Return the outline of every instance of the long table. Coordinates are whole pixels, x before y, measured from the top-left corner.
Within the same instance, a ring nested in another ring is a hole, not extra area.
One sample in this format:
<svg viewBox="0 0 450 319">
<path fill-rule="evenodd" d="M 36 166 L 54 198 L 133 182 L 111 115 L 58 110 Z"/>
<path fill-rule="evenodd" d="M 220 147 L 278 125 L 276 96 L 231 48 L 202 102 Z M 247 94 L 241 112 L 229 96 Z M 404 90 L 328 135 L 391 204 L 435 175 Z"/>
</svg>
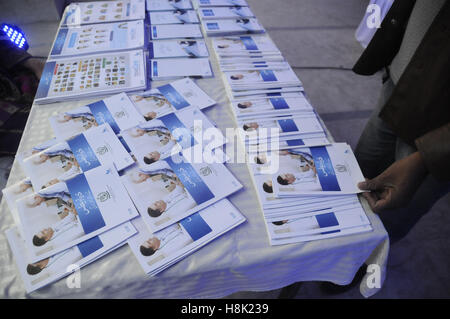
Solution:
<svg viewBox="0 0 450 319">
<path fill-rule="evenodd" d="M 372 212 L 364 198 L 360 199 L 373 228 L 372 232 L 304 243 L 275 246 L 270 246 L 264 223 L 263 215 L 246 164 L 226 164 L 244 186 L 243 190 L 228 198 L 247 217 L 247 222 L 226 234 L 154 277 L 150 277 L 144 273 L 131 251 L 126 245 L 81 269 L 81 287 L 69 289 L 64 278 L 27 296 L 5 235 L 4 231 L 14 225 L 4 197 L 0 204 L 0 298 L 22 298 L 26 297 L 41 298 L 221 298 L 240 291 L 267 291 L 281 288 L 302 281 L 327 281 L 342 285 L 350 283 L 361 264 L 373 265 L 360 283 L 360 293 L 367 298 L 376 293 L 384 281 L 389 248 L 388 235 L 377 215 Z M 48 119 L 51 115 L 93 102 L 103 98 L 99 97 L 68 102 L 39 105 L 33 104 L 18 151 L 24 151 L 39 143 L 52 138 L 53 134 Z M 225 129 L 235 126 L 217 61 L 211 53 L 210 59 L 214 74 L 213 78 L 197 80 L 197 84 L 216 101 L 216 105 L 204 112 L 225 134 Z M 7 187 L 26 177 L 15 159 L 8 181 Z M 209 52 L 213 52 L 210 39 L 205 36 Z M 170 82 L 152 82 L 153 88 Z"/>
</svg>

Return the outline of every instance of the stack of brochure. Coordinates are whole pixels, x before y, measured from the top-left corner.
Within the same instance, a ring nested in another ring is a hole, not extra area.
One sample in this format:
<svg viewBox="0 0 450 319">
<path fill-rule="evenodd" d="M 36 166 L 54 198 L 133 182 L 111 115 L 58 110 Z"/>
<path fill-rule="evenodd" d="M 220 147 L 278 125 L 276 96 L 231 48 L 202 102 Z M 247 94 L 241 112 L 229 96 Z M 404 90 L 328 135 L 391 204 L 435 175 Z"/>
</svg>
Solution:
<svg viewBox="0 0 450 319">
<path fill-rule="evenodd" d="M 188 78 L 184 78 L 146 92 L 129 95 L 121 93 L 87 105 L 53 115 L 49 120 L 56 137 L 17 155 L 21 168 L 28 177 L 16 184 L 5 188 L 3 192 L 15 224 L 6 234 L 27 290 L 31 292 L 63 277 L 128 243 L 144 270 L 151 275 L 157 274 L 216 238 L 244 222 L 246 218 L 225 198 L 242 188 L 241 184 L 222 163 L 226 160 L 220 148 L 226 141 L 222 134 L 201 110 L 217 103 Z M 215 144 L 201 136 L 202 130 L 208 130 Z M 219 186 L 217 180 L 223 181 Z"/>
<path fill-rule="evenodd" d="M 152 80 L 168 80 L 188 76 L 200 78 L 201 77 L 210 77 L 213 75 L 210 63 L 208 58 L 209 54 L 199 23 L 197 13 L 193 8 L 189 0 L 174 1 L 168 0 L 147 0 L 147 8 L 150 25 L 150 36 L 151 42 L 149 43 L 150 73 Z"/>
<path fill-rule="evenodd" d="M 269 36 L 265 35 L 227 36 L 212 39 L 212 45 L 220 67 L 231 106 L 240 135 L 240 140 L 247 153 L 247 162 L 262 210 L 270 243 L 276 245 L 315 240 L 370 231 L 372 228 L 356 194 L 360 192 L 356 185 L 364 179 L 350 147 L 344 143 L 332 144 L 315 111 L 304 94 L 302 84 Z M 228 2 L 225 0 L 199 0 L 200 10 L 207 4 Z M 221 7 L 210 7 L 203 15 L 222 12 Z M 210 18 L 201 16 L 207 24 Z"/>
<path fill-rule="evenodd" d="M 67 6 L 63 14 L 62 22 L 50 52 L 50 58 L 45 65 L 35 99 L 36 104 L 62 101 L 72 99 L 110 94 L 121 92 L 142 90 L 147 88 L 147 76 L 146 53 L 142 50 L 146 44 L 145 28 L 145 0 L 128 0 L 118 1 L 102 1 L 73 3 Z"/>
<path fill-rule="evenodd" d="M 196 0 L 199 13 L 202 22 L 202 26 L 208 36 L 228 35 L 251 34 L 258 33 L 264 33 L 265 30 L 255 17 L 245 1 L 243 0 Z"/>
</svg>

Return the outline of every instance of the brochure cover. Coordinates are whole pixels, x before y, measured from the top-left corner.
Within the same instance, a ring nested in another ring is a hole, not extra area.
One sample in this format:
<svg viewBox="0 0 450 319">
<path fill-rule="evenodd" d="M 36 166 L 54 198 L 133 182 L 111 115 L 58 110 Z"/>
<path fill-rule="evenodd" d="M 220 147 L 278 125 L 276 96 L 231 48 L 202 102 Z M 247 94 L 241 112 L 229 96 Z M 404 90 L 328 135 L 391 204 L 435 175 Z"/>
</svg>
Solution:
<svg viewBox="0 0 450 319">
<path fill-rule="evenodd" d="M 148 13 L 150 25 L 173 24 L 197 23 L 200 23 L 195 10 L 192 10 L 177 10 L 173 11 L 156 11 Z"/>
<path fill-rule="evenodd" d="M 112 165 L 119 171 L 133 164 L 134 162 L 131 156 L 124 147 L 108 124 L 103 124 L 57 144 L 41 152 L 35 154 L 25 159 L 21 162 L 21 166 L 29 177 L 35 189 L 39 190 L 61 181 L 64 181 L 82 172 L 86 172 L 102 165 Z"/>
<path fill-rule="evenodd" d="M 334 212 L 330 209 L 319 212 L 307 214 L 299 214 L 296 218 L 286 219 L 271 222 L 267 222 L 267 229 L 270 237 L 274 239 L 317 234 L 333 231 L 337 231 L 350 228 L 370 225 L 370 222 L 360 204 L 359 206 L 345 211 Z"/>
<path fill-rule="evenodd" d="M 82 96 L 95 96 L 142 89 L 146 89 L 146 82 L 147 76 L 144 61 L 144 54 L 142 50 L 137 50 L 95 55 L 88 55 L 81 57 L 63 58 L 55 60 L 48 60 L 44 68 L 34 101 L 39 104 L 44 103 L 78 98 Z"/>
<path fill-rule="evenodd" d="M 146 10 L 149 11 L 161 11 L 182 10 L 186 10 L 193 9 L 190 0 L 146 0 Z"/>
<path fill-rule="evenodd" d="M 244 0 L 196 0 L 199 6 L 201 7 L 206 6 L 206 7 L 225 6 L 248 6 L 247 2 Z"/>
<path fill-rule="evenodd" d="M 241 91 L 262 89 L 284 87 L 295 87 L 302 86 L 302 84 L 292 69 L 270 70 L 266 69 L 264 70 L 232 71 L 223 73 L 228 84 L 233 91 Z"/>
<path fill-rule="evenodd" d="M 193 40 L 191 39 L 182 39 L 178 40 L 163 40 L 153 41 L 149 43 L 149 56 L 151 59 L 156 58 L 189 58 L 208 57 L 209 53 L 205 41 L 200 39 Z"/>
<path fill-rule="evenodd" d="M 21 151 L 16 154 L 16 158 L 21 162 L 32 155 L 40 152 L 60 142 L 60 140 L 55 137 L 51 139 L 38 144 L 32 147 L 31 149 L 27 150 Z"/>
<path fill-rule="evenodd" d="M 190 155 L 192 151 L 198 151 L 193 147 L 200 147 L 201 161 L 207 152 L 212 152 L 213 149 L 221 146 L 227 142 L 222 134 L 197 107 L 187 107 L 175 113 L 170 113 L 122 132 L 122 136 L 129 147 L 140 166 L 148 168 L 157 162 L 182 151 L 186 156 Z M 203 136 L 203 131 L 207 130 L 211 133 L 214 133 L 215 137 L 211 137 Z M 209 155 L 214 156 L 214 154 Z"/>
<path fill-rule="evenodd" d="M 313 113 L 314 111 L 312 106 L 302 93 L 297 93 L 297 97 L 285 97 L 280 94 L 269 95 L 265 97 L 259 98 L 240 99 L 231 101 L 232 109 L 237 118 L 256 118 L 272 116 L 295 115 L 299 113 Z"/>
<path fill-rule="evenodd" d="M 166 39 L 189 38 L 203 38 L 203 37 L 199 24 L 169 24 L 167 25 L 150 25 L 150 39 L 155 40 Z"/>
<path fill-rule="evenodd" d="M 189 78 L 184 78 L 142 93 L 130 94 L 129 96 L 142 116 L 148 121 L 176 111 L 178 111 L 190 106 L 194 106 L 203 109 L 215 105 L 216 101 L 209 97 L 194 81 Z"/>
<path fill-rule="evenodd" d="M 111 167 L 100 166 L 87 172 L 78 175 L 64 182 L 58 183 L 29 195 L 17 201 L 17 207 L 26 247 L 30 257 L 30 262 L 36 262 L 54 255 L 71 247 L 92 238 L 136 217 L 138 213 L 121 182 L 116 170 Z"/>
<path fill-rule="evenodd" d="M 200 8 L 198 11 L 202 20 L 217 19 L 226 19 L 241 18 L 239 17 L 246 18 L 250 18 L 254 17 L 253 12 L 247 7 L 243 7 L 231 6 L 229 7 L 214 7 Z"/>
<path fill-rule="evenodd" d="M 121 178 L 142 217 L 149 228 L 153 232 L 160 230 L 226 197 L 242 188 L 240 183 L 223 164 L 189 163 L 180 157 L 173 156 L 161 161 L 150 169 L 145 169 L 135 166 L 127 170 Z"/>
<path fill-rule="evenodd" d="M 262 132 L 266 138 L 269 138 L 275 129 L 280 136 L 307 136 L 307 134 L 316 133 L 324 133 L 324 129 L 315 114 L 303 114 L 305 115 L 287 116 L 280 116 L 275 119 L 266 118 L 252 119 L 251 118 L 238 120 L 239 127 L 242 128 L 243 132 L 248 133 L 254 132 L 258 134 L 250 135 L 252 134 L 247 135 L 248 139 L 261 139 Z M 264 132 L 260 131 L 265 128 Z"/>
<path fill-rule="evenodd" d="M 152 80 L 167 80 L 190 76 L 198 78 L 203 78 L 212 77 L 213 75 L 212 69 L 208 58 L 198 58 L 194 59 L 184 58 L 179 58 L 175 59 L 154 59 L 150 60 L 151 76 Z"/>
<path fill-rule="evenodd" d="M 272 182 L 274 193 L 278 196 L 299 196 L 307 194 L 333 195 L 340 194 L 353 194 L 362 192 L 357 186 L 358 182 L 364 181 L 363 175 L 355 158 L 350 146 L 344 143 L 336 143 L 329 146 L 324 146 L 289 150 L 285 151 L 280 154 L 280 160 L 283 164 L 277 173 L 272 175 Z"/>
<path fill-rule="evenodd" d="M 212 39 L 212 44 L 215 51 L 219 56 L 223 56 L 234 55 L 239 53 L 243 53 L 250 54 L 252 53 L 261 55 L 262 54 L 274 53 L 281 54 L 277 47 L 270 38 L 266 35 L 250 35 L 246 36 L 236 36 L 218 37 Z"/>
<path fill-rule="evenodd" d="M 120 130 L 125 130 L 145 121 L 144 117 L 138 111 L 128 96 L 124 93 L 120 93 L 96 102 L 64 112 L 59 113 L 49 118 L 51 126 L 56 137 L 60 139 L 67 139 L 81 133 L 105 123 L 109 124 L 115 134 L 119 134 Z"/>
<path fill-rule="evenodd" d="M 127 239 L 136 233 L 136 229 L 129 221 L 112 229 L 47 258 L 41 260 L 37 262 L 30 262 L 25 242 L 19 233 L 17 227 L 7 230 L 6 235 L 19 271 L 26 288 L 27 293 L 30 293 L 72 273 L 76 269 L 78 269 L 94 261 L 126 243 Z"/>
<path fill-rule="evenodd" d="M 126 50 L 142 48 L 144 45 L 144 20 L 138 20 L 136 21 L 130 21 L 111 23 L 104 23 L 100 24 L 63 27 L 59 29 L 50 54 L 51 58 L 70 56 L 76 56 L 93 53 Z"/>
<path fill-rule="evenodd" d="M 145 0 L 123 0 L 119 1 L 104 1 L 78 2 L 72 3 L 67 6 L 63 14 L 61 26 L 67 25 L 72 26 L 74 25 L 99 23 L 108 22 L 132 20 L 141 20 L 145 19 Z"/>
<path fill-rule="evenodd" d="M 202 247 L 216 238 L 243 223 L 246 219 L 226 198 L 192 215 L 171 226 L 152 234 L 146 227 L 141 217 L 132 221 L 138 230 L 138 234 L 128 240 L 128 244 L 145 272 L 153 276 L 190 254 Z"/>
<path fill-rule="evenodd" d="M 226 19 L 204 20 L 202 23 L 203 27 L 207 34 L 211 36 L 218 35 L 230 35 L 252 33 L 264 33 L 265 29 L 261 26 L 256 18 L 241 18 L 237 19 Z"/>
</svg>

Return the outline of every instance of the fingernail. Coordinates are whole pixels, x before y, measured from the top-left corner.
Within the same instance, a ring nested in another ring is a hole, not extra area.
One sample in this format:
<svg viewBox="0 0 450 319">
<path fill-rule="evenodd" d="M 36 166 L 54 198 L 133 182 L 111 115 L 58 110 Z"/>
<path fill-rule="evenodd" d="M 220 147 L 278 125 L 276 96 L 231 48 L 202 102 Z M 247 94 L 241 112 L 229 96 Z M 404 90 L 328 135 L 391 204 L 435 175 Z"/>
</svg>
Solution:
<svg viewBox="0 0 450 319">
<path fill-rule="evenodd" d="M 357 184 L 358 188 L 363 190 L 366 189 L 367 185 L 367 183 L 365 182 L 360 182 Z"/>
</svg>

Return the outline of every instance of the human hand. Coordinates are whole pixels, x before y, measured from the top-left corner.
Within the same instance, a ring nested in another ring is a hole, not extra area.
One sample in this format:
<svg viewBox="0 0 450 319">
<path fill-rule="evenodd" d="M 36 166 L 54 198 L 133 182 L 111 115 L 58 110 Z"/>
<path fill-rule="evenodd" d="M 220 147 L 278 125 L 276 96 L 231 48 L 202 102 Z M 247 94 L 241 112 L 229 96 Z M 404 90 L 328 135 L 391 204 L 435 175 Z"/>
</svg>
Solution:
<svg viewBox="0 0 450 319">
<path fill-rule="evenodd" d="M 415 152 L 407 157 L 395 162 L 382 173 L 373 179 L 361 182 L 357 185 L 362 190 L 369 190 L 370 192 L 363 193 L 373 211 L 378 212 L 388 209 L 400 207 L 404 205 L 411 200 L 415 192 L 427 175 L 427 170 L 419 152 Z"/>
</svg>

